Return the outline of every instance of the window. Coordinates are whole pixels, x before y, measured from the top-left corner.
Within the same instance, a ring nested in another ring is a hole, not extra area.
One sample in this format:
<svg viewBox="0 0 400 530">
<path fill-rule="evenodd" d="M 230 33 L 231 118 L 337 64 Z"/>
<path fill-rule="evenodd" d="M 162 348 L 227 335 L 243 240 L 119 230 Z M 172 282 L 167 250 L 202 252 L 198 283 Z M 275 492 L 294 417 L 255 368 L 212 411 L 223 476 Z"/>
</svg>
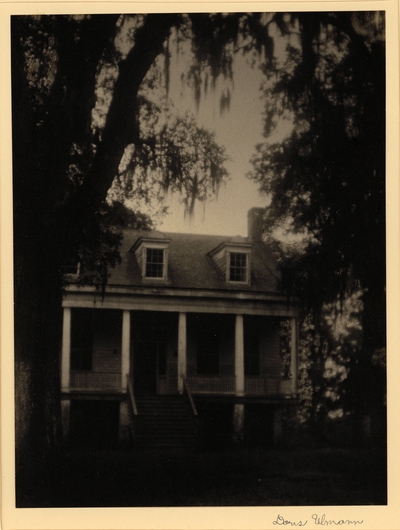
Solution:
<svg viewBox="0 0 400 530">
<path fill-rule="evenodd" d="M 239 253 L 231 252 L 230 255 L 229 278 L 229 281 L 236 282 L 246 282 L 246 284 L 248 280 L 247 275 L 247 253 Z"/>
<path fill-rule="evenodd" d="M 198 337 L 197 362 L 197 373 L 205 375 L 219 375 L 219 338 L 216 330 L 209 329 L 206 331 L 204 330 Z"/>
<path fill-rule="evenodd" d="M 146 248 L 146 255 L 145 278 L 164 278 L 164 250 L 156 248 Z"/>
<path fill-rule="evenodd" d="M 94 325 L 93 318 L 93 311 L 89 309 L 74 308 L 72 311 L 71 338 L 71 370 L 84 371 L 88 371 L 92 369 L 93 339 L 93 329 Z"/>
<path fill-rule="evenodd" d="M 253 245 L 248 243 L 244 238 L 237 236 L 230 241 L 222 243 L 208 253 L 216 265 L 224 276 L 227 283 L 245 284 L 250 285 L 251 275 L 251 254 Z M 244 287 L 241 284 L 239 288 Z"/>
<path fill-rule="evenodd" d="M 255 376 L 260 375 L 260 339 L 259 332 L 254 326 L 248 325 L 246 330 L 246 323 L 245 321 L 244 340 L 244 364 L 245 376 Z"/>
</svg>

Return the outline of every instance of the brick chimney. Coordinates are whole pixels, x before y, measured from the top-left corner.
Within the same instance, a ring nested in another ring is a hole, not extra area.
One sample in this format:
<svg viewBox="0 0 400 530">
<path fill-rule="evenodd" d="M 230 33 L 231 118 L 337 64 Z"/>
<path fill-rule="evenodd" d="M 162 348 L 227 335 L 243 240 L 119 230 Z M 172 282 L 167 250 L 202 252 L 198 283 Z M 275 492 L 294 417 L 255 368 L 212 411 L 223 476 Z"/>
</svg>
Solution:
<svg viewBox="0 0 400 530">
<path fill-rule="evenodd" d="M 250 241 L 261 241 L 263 232 L 264 224 L 264 218 L 265 208 L 254 207 L 249 210 L 247 215 L 248 221 L 248 237 Z"/>
</svg>

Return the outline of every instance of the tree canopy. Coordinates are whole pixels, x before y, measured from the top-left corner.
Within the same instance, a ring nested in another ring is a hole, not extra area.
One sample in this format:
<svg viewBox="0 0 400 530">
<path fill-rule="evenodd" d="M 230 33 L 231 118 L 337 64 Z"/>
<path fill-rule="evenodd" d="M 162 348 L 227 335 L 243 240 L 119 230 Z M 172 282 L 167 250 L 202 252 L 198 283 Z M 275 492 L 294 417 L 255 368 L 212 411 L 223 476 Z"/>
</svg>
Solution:
<svg viewBox="0 0 400 530">
<path fill-rule="evenodd" d="M 165 115 L 165 97 L 161 102 L 148 97 L 152 88 L 157 86 L 157 69 L 163 68 L 167 93 L 169 70 L 169 46 L 183 39 L 193 42 L 194 60 L 190 75 L 193 81 L 205 68 L 213 81 L 220 72 L 228 76 L 232 50 L 239 33 L 245 31 L 252 17 L 247 15 L 153 14 L 154 15 L 13 16 L 11 20 L 14 230 L 16 431 L 17 474 L 34 472 L 32 464 L 58 448 L 60 443 L 60 389 L 58 357 L 62 318 L 61 308 L 64 265 L 76 257 L 83 248 L 95 258 L 97 250 L 87 245 L 89 241 L 104 243 L 99 227 L 108 193 L 112 188 L 110 200 L 121 199 L 120 186 L 138 201 L 144 203 L 158 193 L 159 187 L 180 192 L 189 213 L 196 199 L 205 200 L 227 176 L 224 166 L 226 155 L 210 133 L 196 126 L 191 117 L 176 119 Z M 118 236 L 106 228 L 112 252 L 101 258 L 112 263 L 118 258 L 114 250 L 118 244 Z"/>
<path fill-rule="evenodd" d="M 308 258 L 314 261 L 314 272 L 307 267 L 310 277 L 305 290 L 326 301 L 348 287 L 349 271 L 368 290 L 379 282 L 379 290 L 385 284 L 385 55 L 383 21 L 375 14 L 340 14 L 303 14 L 290 23 L 300 31 L 300 37 L 290 40 L 283 61 L 265 67 L 266 81 L 265 137 L 269 137 L 284 118 L 290 123 L 290 133 L 281 140 L 267 142 L 258 146 L 252 161 L 254 169 L 250 176 L 272 200 L 267 212 L 266 225 L 271 232 L 279 227 L 289 232 L 303 234 Z"/>
<path fill-rule="evenodd" d="M 272 200 L 265 215 L 270 244 L 275 245 L 283 266 L 285 287 L 288 291 L 301 296 L 305 316 L 311 317 L 311 322 L 305 322 L 303 339 L 310 349 L 305 363 L 321 401 L 321 390 L 325 393 L 328 378 L 324 361 L 334 349 L 332 329 L 328 329 L 326 315 L 329 307 L 334 307 L 337 319 L 353 296 L 360 297 L 357 312 L 362 324 L 362 334 L 354 344 L 350 334 L 346 343 L 340 345 L 340 363 L 347 368 L 348 379 L 342 388 L 347 407 L 366 410 L 384 403 L 385 374 L 381 364 L 376 362 L 376 351 L 384 351 L 386 337 L 385 282 L 385 38 L 383 13 L 309 13 L 283 17 L 280 22 L 283 35 L 288 35 L 285 52 L 280 59 L 265 66 L 265 143 L 258 145 L 252 160 L 253 170 L 249 175 Z M 283 242 L 282 233 L 298 236 L 290 246 Z M 320 336 L 333 347 L 325 351 Z M 367 385 L 371 389 L 368 398 L 363 390 Z M 310 340 L 311 324 L 316 340 Z M 282 131 L 282 123 L 286 123 L 286 129 Z"/>
</svg>

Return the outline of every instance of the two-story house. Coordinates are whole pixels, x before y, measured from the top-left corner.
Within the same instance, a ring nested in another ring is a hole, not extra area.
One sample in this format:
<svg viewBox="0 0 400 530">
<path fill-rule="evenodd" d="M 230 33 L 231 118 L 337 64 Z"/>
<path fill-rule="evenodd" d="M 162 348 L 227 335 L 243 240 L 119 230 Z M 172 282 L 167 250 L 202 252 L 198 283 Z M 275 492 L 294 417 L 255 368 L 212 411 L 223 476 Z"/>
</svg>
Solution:
<svg viewBox="0 0 400 530">
<path fill-rule="evenodd" d="M 62 411 L 65 436 L 78 445 L 93 444 L 102 447 L 131 444 L 175 447 L 202 442 L 210 444 L 214 441 L 225 442 L 230 439 L 273 441 L 276 411 L 283 406 L 297 403 L 297 305 L 281 292 L 280 275 L 275 258 L 262 240 L 263 209 L 253 208 L 248 212 L 248 237 L 234 237 L 124 230 L 121 251 L 122 262 L 112 270 L 105 290 L 69 283 L 63 302 L 64 316 L 61 361 Z M 281 320 L 290 321 L 289 355 L 283 356 L 281 350 Z"/>
</svg>

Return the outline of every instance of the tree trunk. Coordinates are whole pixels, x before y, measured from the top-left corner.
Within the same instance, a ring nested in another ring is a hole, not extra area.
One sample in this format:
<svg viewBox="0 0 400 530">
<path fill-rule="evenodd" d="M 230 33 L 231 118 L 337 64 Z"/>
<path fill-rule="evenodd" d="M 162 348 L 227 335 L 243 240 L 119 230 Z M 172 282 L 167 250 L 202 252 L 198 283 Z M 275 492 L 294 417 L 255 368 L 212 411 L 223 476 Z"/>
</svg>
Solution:
<svg viewBox="0 0 400 530">
<path fill-rule="evenodd" d="M 71 200 L 59 204 L 55 199 L 54 182 L 61 188 L 68 176 L 58 173 L 57 161 L 52 166 L 52 136 L 37 150 L 35 143 L 37 126 L 32 115 L 27 81 L 24 69 L 24 57 L 17 26 L 13 25 L 13 67 L 12 71 L 13 93 L 13 168 L 14 190 L 15 338 L 15 423 L 17 502 L 21 507 L 31 505 L 29 497 L 40 485 L 49 473 L 51 457 L 58 454 L 62 443 L 61 428 L 59 361 L 62 327 L 62 280 L 60 272 L 66 258 L 74 255 L 79 246 L 83 230 L 105 197 L 116 173 L 125 147 L 131 140 L 130 131 L 136 118 L 138 89 L 144 77 L 162 48 L 171 28 L 180 19 L 175 15 L 151 15 L 146 18 L 143 26 L 135 38 L 135 45 L 123 63 L 118 79 L 100 144 L 84 185 L 80 186 Z"/>
<path fill-rule="evenodd" d="M 15 255 L 15 267 L 16 271 L 15 290 L 15 400 L 16 421 L 15 425 L 17 500 L 29 496 L 46 476 L 43 470 L 50 457 L 57 454 L 61 445 L 60 379 L 59 374 L 59 361 L 61 330 L 61 308 L 62 294 L 59 274 L 51 252 L 46 252 L 46 247 L 28 245 L 24 252 Z"/>
</svg>

